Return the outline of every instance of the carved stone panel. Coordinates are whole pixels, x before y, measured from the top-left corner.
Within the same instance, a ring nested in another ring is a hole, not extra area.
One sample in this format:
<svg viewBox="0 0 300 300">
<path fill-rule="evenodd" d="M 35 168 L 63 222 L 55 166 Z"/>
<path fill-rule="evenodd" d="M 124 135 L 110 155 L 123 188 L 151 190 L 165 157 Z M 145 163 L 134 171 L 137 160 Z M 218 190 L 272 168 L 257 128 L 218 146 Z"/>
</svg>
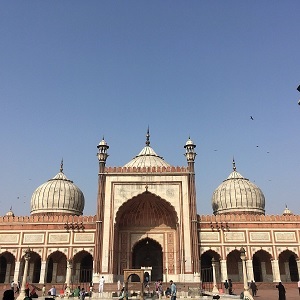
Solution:
<svg viewBox="0 0 300 300">
<path fill-rule="evenodd" d="M 26 234 L 25 232 L 23 239 L 23 243 L 26 244 L 33 244 L 38 243 L 36 244 L 43 243 L 44 243 L 44 235 L 43 233 L 35 234 Z"/>
<path fill-rule="evenodd" d="M 74 243 L 85 243 L 83 242 L 90 243 L 94 243 L 94 233 L 75 233 L 74 236 Z"/>
<path fill-rule="evenodd" d="M 250 241 L 253 242 L 270 242 L 271 240 L 270 236 L 270 232 L 250 232 Z"/>
<path fill-rule="evenodd" d="M 207 242 L 218 242 L 220 241 L 220 237 L 219 232 L 200 232 L 200 241 Z"/>
<path fill-rule="evenodd" d="M 19 240 L 19 234 L 0 234 L 0 243 L 3 244 L 18 244 Z"/>
<path fill-rule="evenodd" d="M 296 236 L 295 232 L 275 232 L 275 241 L 278 242 L 296 242 Z"/>
<path fill-rule="evenodd" d="M 69 233 L 51 233 L 49 234 L 49 238 L 48 240 L 49 244 L 56 243 L 69 243 Z"/>
<path fill-rule="evenodd" d="M 225 239 L 225 241 L 228 242 L 245 242 L 245 236 L 244 232 L 226 232 L 224 233 Z"/>
</svg>

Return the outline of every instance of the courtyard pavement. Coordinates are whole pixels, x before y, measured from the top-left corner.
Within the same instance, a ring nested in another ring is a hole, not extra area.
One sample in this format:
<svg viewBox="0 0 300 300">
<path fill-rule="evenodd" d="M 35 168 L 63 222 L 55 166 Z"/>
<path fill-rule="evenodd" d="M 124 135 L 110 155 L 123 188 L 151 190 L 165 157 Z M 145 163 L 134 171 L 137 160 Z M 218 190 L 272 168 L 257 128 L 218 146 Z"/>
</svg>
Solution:
<svg viewBox="0 0 300 300">
<path fill-rule="evenodd" d="M 274 285 L 274 289 L 263 289 L 259 290 L 257 296 L 253 298 L 256 300 L 277 300 L 278 298 L 278 292 Z M 297 288 L 295 285 L 295 288 L 286 288 L 286 300 L 300 300 L 300 296 Z M 114 297 L 114 298 L 103 295 L 103 297 L 99 297 L 99 293 L 94 293 L 92 299 L 93 300 L 110 300 L 112 299 L 116 300 L 119 298 Z M 222 295 L 221 299 L 219 300 L 225 299 L 223 300 L 231 299 L 231 300 L 235 299 L 239 299 L 238 295 L 242 292 L 238 290 L 234 290 L 237 295 L 238 296 L 232 297 L 227 297 L 226 295 Z M 177 300 L 181 299 L 192 300 L 193 298 L 187 297 L 177 297 Z M 49 296 L 45 297 L 40 296 L 40 297 L 36 299 L 45 300 L 45 298 L 50 298 Z M 3 293 L 5 291 L 0 291 L 0 299 L 2 299 Z M 207 297 L 202 298 L 204 299 L 208 299 L 209 300 L 213 298 L 209 296 Z M 63 299 L 65 298 L 56 297 L 56 300 Z M 75 298 L 71 297 L 70 296 L 69 300 L 73 300 Z M 90 298 L 86 296 L 86 300 L 90 300 Z M 151 298 L 146 298 L 146 300 L 149 300 L 153 298 Z M 166 299 L 164 296 L 162 300 Z M 194 298 L 195 299 L 199 300 L 199 298 Z M 67 299 L 66 297 L 65 300 Z"/>
</svg>

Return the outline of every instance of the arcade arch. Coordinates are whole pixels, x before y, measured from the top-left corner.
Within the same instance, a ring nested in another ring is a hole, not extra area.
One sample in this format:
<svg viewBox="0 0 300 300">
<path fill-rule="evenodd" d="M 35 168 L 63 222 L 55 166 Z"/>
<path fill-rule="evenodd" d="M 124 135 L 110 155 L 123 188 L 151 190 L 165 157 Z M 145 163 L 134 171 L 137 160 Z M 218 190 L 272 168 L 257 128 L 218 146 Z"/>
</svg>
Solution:
<svg viewBox="0 0 300 300">
<path fill-rule="evenodd" d="M 299 275 L 297 263 L 298 258 L 296 254 L 293 252 L 289 250 L 284 250 L 286 251 L 281 252 L 279 256 L 279 267 L 281 279 L 284 281 L 290 281 L 295 282 L 299 280 Z"/>
<path fill-rule="evenodd" d="M 67 259 L 66 255 L 63 253 L 59 251 L 55 251 L 48 257 L 47 262 L 46 283 L 64 283 L 66 279 Z"/>
<path fill-rule="evenodd" d="M 5 252 L 0 254 L 0 283 L 8 283 L 12 281 L 14 273 L 15 265 L 15 257 L 9 252 Z"/>
<path fill-rule="evenodd" d="M 132 252 L 132 265 L 133 269 L 140 269 L 143 267 L 147 267 L 151 268 L 150 281 L 155 281 L 163 279 L 163 263 L 162 248 L 160 244 L 152 239 L 148 238 L 141 240 L 134 245 Z"/>
<path fill-rule="evenodd" d="M 254 282 L 272 282 L 273 280 L 273 275 L 271 261 L 272 257 L 271 254 L 264 250 L 260 250 L 255 253 L 254 253 L 252 261 L 253 267 Z"/>
<path fill-rule="evenodd" d="M 212 266 L 212 262 L 214 259 L 215 263 L 216 278 L 218 282 L 220 279 L 220 265 L 219 263 L 220 259 L 220 255 L 216 252 L 212 250 L 208 250 L 202 254 L 201 257 L 201 276 L 202 282 L 212 282 L 213 280 Z"/>
<path fill-rule="evenodd" d="M 85 283 L 90 282 L 92 281 L 93 271 L 93 258 L 91 254 L 84 250 L 83 250 L 79 252 L 73 257 L 73 267 L 72 282 L 75 283 Z"/>
</svg>

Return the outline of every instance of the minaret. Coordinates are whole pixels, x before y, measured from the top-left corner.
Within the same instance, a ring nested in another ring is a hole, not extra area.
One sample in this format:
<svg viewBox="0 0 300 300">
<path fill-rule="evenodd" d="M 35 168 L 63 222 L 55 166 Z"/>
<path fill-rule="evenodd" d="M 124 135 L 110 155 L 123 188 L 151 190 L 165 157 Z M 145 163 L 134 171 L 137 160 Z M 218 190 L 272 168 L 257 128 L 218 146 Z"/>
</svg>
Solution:
<svg viewBox="0 0 300 300">
<path fill-rule="evenodd" d="M 105 171 L 105 167 L 106 161 L 108 156 L 107 151 L 109 147 L 103 137 L 103 138 L 97 147 L 98 151 L 97 155 L 99 163 L 98 184 L 97 206 L 96 223 L 96 229 L 94 261 L 94 273 L 100 273 L 102 269 L 102 252 L 103 244 L 102 240 L 103 234 L 104 209 L 105 189 L 106 176 Z"/>
<path fill-rule="evenodd" d="M 196 199 L 195 175 L 194 165 L 196 154 L 195 150 L 196 146 L 193 141 L 189 138 L 184 147 L 186 151 L 185 155 L 187 160 L 189 173 L 188 187 L 189 191 L 189 203 L 191 230 L 191 251 L 192 257 L 191 257 L 193 265 L 193 273 L 200 273 L 199 255 L 198 234 L 197 224 L 198 224 L 197 218 Z"/>
</svg>

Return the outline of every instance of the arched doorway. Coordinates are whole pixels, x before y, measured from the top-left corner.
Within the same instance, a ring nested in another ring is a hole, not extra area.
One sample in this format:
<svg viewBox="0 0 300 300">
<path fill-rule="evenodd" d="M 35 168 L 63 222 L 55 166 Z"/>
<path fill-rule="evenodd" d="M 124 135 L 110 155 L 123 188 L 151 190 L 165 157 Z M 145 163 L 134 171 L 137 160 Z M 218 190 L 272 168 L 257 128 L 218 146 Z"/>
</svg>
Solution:
<svg viewBox="0 0 300 300">
<path fill-rule="evenodd" d="M 273 280 L 273 275 L 271 263 L 271 254 L 263 250 L 258 250 L 253 256 L 253 267 L 254 281 L 257 282 L 272 282 Z"/>
<path fill-rule="evenodd" d="M 297 258 L 296 254 L 289 250 L 284 250 L 279 256 L 279 265 L 281 277 L 283 281 L 291 282 L 289 281 L 295 282 L 299 280 L 299 276 L 297 264 L 296 260 Z"/>
<path fill-rule="evenodd" d="M 143 267 L 147 267 L 151 268 L 151 274 L 149 280 L 152 281 L 162 280 L 163 276 L 163 265 L 162 252 L 162 248 L 159 243 L 150 238 L 146 238 L 138 242 L 134 247 L 132 253 L 132 265 L 134 269 L 140 269 Z"/>
<path fill-rule="evenodd" d="M 91 254 L 86 251 L 80 251 L 74 256 L 73 261 L 73 283 L 78 283 L 76 284 L 84 283 L 88 283 L 92 281 L 93 269 L 93 258 Z"/>
<path fill-rule="evenodd" d="M 66 279 L 67 259 L 65 254 L 59 251 L 54 251 L 48 258 L 47 262 L 46 281 L 48 283 L 64 283 Z"/>
<path fill-rule="evenodd" d="M 15 267 L 15 258 L 12 254 L 8 252 L 5 252 L 1 254 L 0 259 L 0 283 L 7 283 L 12 281 Z"/>
<path fill-rule="evenodd" d="M 114 255 L 113 264 L 113 268 L 118 275 L 122 275 L 124 269 L 147 267 L 152 267 L 150 280 L 162 280 L 164 274 L 176 274 L 175 265 L 176 261 L 180 261 L 180 257 L 175 256 L 177 246 L 175 243 L 178 226 L 178 218 L 174 207 L 169 202 L 154 194 L 146 191 L 123 203 L 116 214 L 114 231 L 115 231 L 114 251 L 110 251 Z M 168 240 L 167 246 L 163 241 Z M 149 239 L 148 235 L 152 236 Z"/>
<path fill-rule="evenodd" d="M 217 281 L 219 280 L 220 269 L 220 265 L 219 264 L 220 258 L 219 254 L 212 250 L 208 250 L 210 251 L 204 252 L 201 256 L 201 278 L 203 283 L 205 283 L 204 288 L 209 289 L 210 289 L 210 285 L 213 281 L 213 276 L 212 261 L 214 260 L 216 264 L 216 270 L 215 268 L 216 273 Z"/>
</svg>

